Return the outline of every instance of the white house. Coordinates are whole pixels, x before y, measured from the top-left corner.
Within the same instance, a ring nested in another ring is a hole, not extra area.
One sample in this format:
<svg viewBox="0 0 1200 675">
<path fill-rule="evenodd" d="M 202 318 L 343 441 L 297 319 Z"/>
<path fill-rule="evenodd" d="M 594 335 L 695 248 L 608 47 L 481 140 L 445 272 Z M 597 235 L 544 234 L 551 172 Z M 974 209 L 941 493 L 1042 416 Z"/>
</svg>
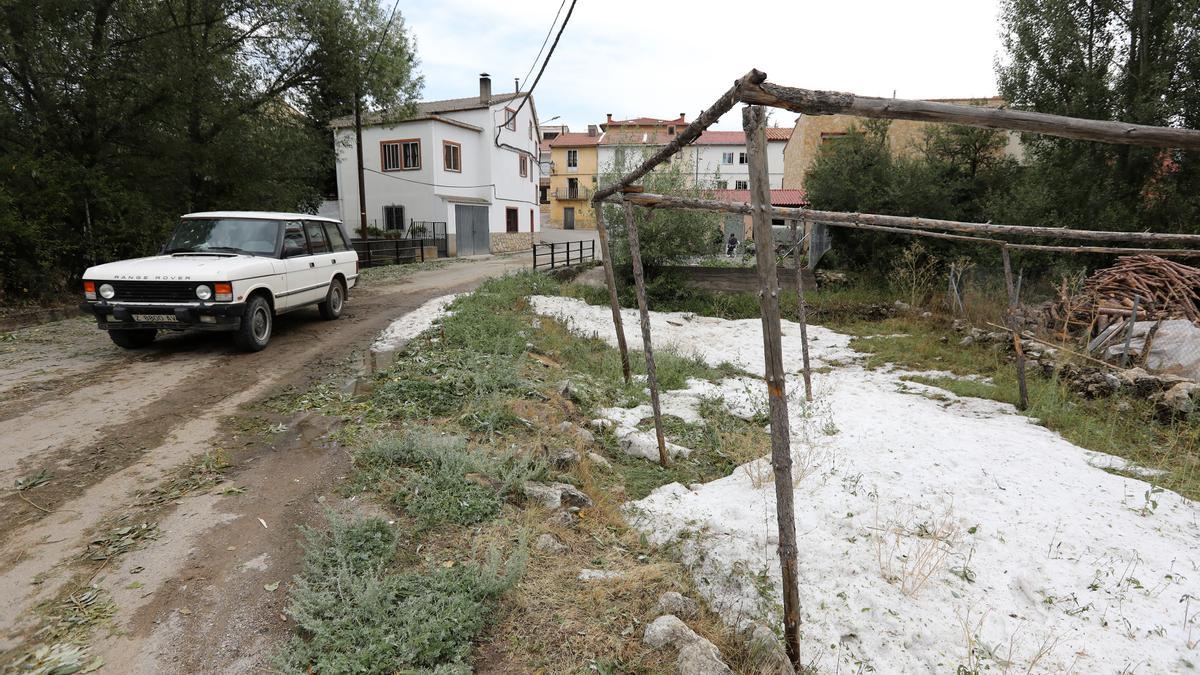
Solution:
<svg viewBox="0 0 1200 675">
<path fill-rule="evenodd" d="M 695 184 L 712 185 L 718 189 L 741 190 L 748 189 L 748 171 L 746 141 L 744 131 L 705 131 L 693 142 L 694 152 L 692 158 Z M 771 189 L 783 188 L 784 168 L 784 151 L 793 129 L 771 127 L 766 129 L 769 179 Z"/>
<path fill-rule="evenodd" d="M 537 116 L 532 97 L 523 92 L 492 94 L 489 75 L 480 75 L 478 96 L 418 103 L 415 115 L 402 121 L 388 121 L 378 114 L 363 119 L 363 177 L 367 226 L 389 232 L 407 233 L 412 225 L 424 226 L 427 232 L 446 230 L 450 255 L 465 255 L 526 249 L 531 245 L 532 233 L 538 231 L 538 151 Z M 352 116 L 333 120 L 340 216 L 355 237 L 361 237 L 355 134 Z"/>
</svg>

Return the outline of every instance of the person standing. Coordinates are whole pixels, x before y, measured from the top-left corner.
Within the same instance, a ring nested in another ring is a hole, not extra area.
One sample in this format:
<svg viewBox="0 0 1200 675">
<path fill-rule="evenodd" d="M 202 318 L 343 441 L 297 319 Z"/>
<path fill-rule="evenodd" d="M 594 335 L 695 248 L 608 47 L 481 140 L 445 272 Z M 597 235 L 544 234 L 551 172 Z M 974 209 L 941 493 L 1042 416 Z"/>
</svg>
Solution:
<svg viewBox="0 0 1200 675">
<path fill-rule="evenodd" d="M 734 232 L 730 232 L 727 244 L 727 253 L 728 257 L 733 255 L 739 242 Z"/>
</svg>

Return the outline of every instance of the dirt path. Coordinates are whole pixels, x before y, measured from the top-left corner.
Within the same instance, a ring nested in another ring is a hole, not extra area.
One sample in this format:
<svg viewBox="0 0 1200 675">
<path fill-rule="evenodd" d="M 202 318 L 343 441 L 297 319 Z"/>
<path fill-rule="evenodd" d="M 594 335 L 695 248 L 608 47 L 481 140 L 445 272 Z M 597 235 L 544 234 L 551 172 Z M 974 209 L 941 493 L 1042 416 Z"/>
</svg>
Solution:
<svg viewBox="0 0 1200 675">
<path fill-rule="evenodd" d="M 226 476 L 245 493 L 225 496 L 213 492 L 170 502 L 156 515 L 160 536 L 97 574 L 94 582 L 110 591 L 118 607 L 114 636 L 97 633 L 95 650 L 106 659 L 106 672 L 235 672 L 261 669 L 267 648 L 290 630 L 280 614 L 287 583 L 298 562 L 297 526 L 312 521 L 325 503 L 338 501 L 328 490 L 347 466 L 344 450 L 324 445 L 329 421 L 304 417 L 288 421 L 289 429 L 270 441 L 230 449 L 247 406 L 289 386 L 302 387 L 359 359 L 379 330 L 432 297 L 469 290 L 485 278 L 529 265 L 523 256 L 461 262 L 355 290 L 340 321 L 322 322 L 313 309 L 280 317 L 269 349 L 256 354 L 236 353 L 225 336 L 185 335 L 166 337 L 144 352 L 121 351 L 87 321 L 75 319 L 18 331 L 16 342 L 0 343 L 0 486 L 45 469 L 53 478 L 47 484 L 19 493 L 7 488 L 0 498 L 0 652 L 17 647 L 37 621 L 34 606 L 59 594 L 79 574 L 76 562 L 99 526 L 136 507 L 136 494 L 150 489 L 217 444 L 226 447 L 231 464 Z M 273 593 L 263 587 L 277 581 L 285 582 Z"/>
</svg>

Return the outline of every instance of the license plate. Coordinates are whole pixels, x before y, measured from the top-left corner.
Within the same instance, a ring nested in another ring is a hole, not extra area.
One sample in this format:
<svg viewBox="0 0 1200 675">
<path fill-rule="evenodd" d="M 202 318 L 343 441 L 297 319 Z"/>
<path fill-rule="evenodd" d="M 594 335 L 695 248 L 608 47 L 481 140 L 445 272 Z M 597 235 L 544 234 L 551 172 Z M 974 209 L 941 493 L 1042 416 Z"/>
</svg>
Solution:
<svg viewBox="0 0 1200 675">
<path fill-rule="evenodd" d="M 177 317 L 173 315 L 158 315 L 138 314 L 134 314 L 133 317 L 136 322 L 178 322 Z"/>
</svg>

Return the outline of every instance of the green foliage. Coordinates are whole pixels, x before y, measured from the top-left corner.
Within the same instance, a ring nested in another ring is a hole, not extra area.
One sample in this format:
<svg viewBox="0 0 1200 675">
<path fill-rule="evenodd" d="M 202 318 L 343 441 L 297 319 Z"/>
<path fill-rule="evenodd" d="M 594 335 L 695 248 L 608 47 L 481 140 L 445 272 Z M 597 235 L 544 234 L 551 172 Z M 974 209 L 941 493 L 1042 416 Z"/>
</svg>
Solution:
<svg viewBox="0 0 1200 675">
<path fill-rule="evenodd" d="M 403 436 L 381 438 L 355 453 L 354 460 L 358 474 L 356 484 L 380 486 L 384 491 L 395 485 L 392 499 L 425 528 L 445 523 L 468 525 L 491 519 L 499 513 L 505 497 L 517 495 L 526 481 L 544 478 L 547 470 L 542 462 L 528 457 L 468 450 L 465 439 L 436 435 L 428 431 L 414 431 Z"/>
<path fill-rule="evenodd" d="M 161 2 L 7 3 L 0 18 L 0 112 L 0 300 L 8 304 L 39 300 L 71 290 L 87 265 L 155 253 L 180 213 L 216 209 L 314 211 L 327 190 L 334 158 L 326 127 L 330 117 L 350 111 L 352 71 L 365 63 L 388 19 L 378 0 L 223 0 L 201 3 L 167 0 Z M 411 43 L 399 21 L 360 87 L 371 107 L 403 111 L 420 86 Z"/>
<path fill-rule="evenodd" d="M 346 521 L 330 512 L 327 531 L 304 530 L 304 570 L 295 578 L 287 611 L 305 637 L 292 637 L 276 655 L 275 667 L 286 673 L 331 672 L 406 672 L 419 669 L 445 673 L 469 672 L 471 641 L 485 625 L 492 600 L 516 583 L 523 571 L 526 558 L 523 546 L 504 563 L 494 550 L 482 565 L 437 566 L 421 572 L 390 573 L 389 567 L 395 555 L 396 539 L 392 528 L 380 519 L 368 518 Z"/>
<path fill-rule="evenodd" d="M 660 267 L 680 262 L 688 258 L 709 253 L 720 247 L 721 227 L 724 215 L 705 212 L 662 209 L 652 211 L 635 207 L 635 217 L 639 238 L 640 252 L 647 278 L 652 281 Z M 704 197 L 713 186 L 705 184 L 696 185 L 688 169 L 690 162 L 683 160 L 664 163 L 639 181 L 646 192 L 679 196 Z M 627 275 L 631 275 L 628 240 L 624 206 L 604 205 L 605 223 L 609 230 L 614 263 Z M 611 164 L 601 168 L 600 185 L 610 185 L 648 158 L 657 148 L 640 147 L 640 152 L 618 152 L 616 160 Z"/>
</svg>

